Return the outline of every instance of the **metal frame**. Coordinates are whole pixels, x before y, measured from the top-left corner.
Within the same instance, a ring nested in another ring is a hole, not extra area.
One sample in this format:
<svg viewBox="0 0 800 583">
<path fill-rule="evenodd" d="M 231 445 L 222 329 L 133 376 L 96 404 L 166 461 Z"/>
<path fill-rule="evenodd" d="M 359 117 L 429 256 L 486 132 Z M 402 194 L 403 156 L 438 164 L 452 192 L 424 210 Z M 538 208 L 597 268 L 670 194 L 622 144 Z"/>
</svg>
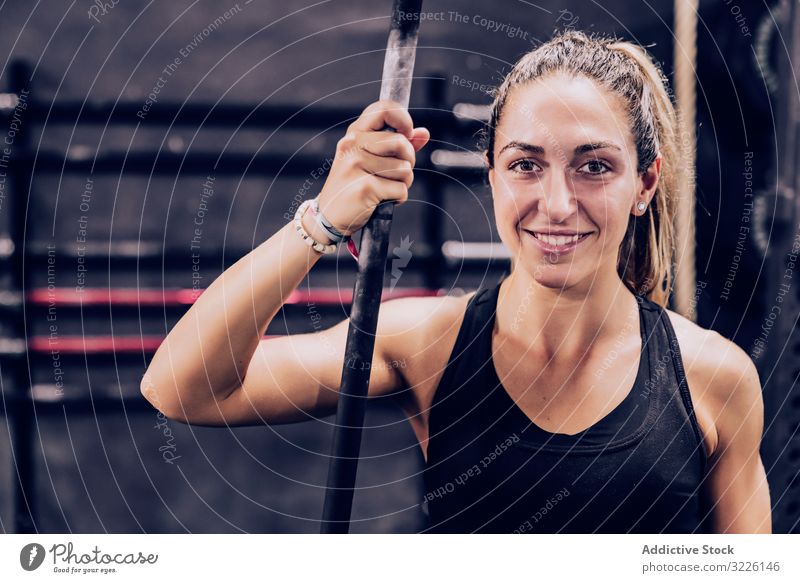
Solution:
<svg viewBox="0 0 800 583">
<path fill-rule="evenodd" d="M 142 120 L 135 116 L 141 104 L 133 102 L 82 103 L 77 101 L 40 102 L 32 89 L 32 68 L 25 60 L 16 60 L 9 65 L 9 93 L 0 96 L 0 120 L 10 122 L 16 99 L 27 91 L 21 130 L 15 137 L 6 192 L 10 218 L 8 237 L 0 236 L 0 269 L 5 268 L 10 288 L 0 292 L 0 310 L 10 325 L 11 336 L 0 339 L 0 370 L 3 374 L 0 411 L 9 422 L 14 469 L 13 506 L 13 533 L 38 533 L 35 491 L 34 436 L 37 415 L 102 413 L 123 410 L 134 413 L 152 410 L 143 398 L 86 397 L 53 399 L 53 394 L 31 386 L 30 357 L 47 349 L 46 339 L 28 336 L 24 323 L 27 306 L 42 305 L 41 289 L 23 293 L 31 266 L 47 256 L 46 245 L 25 239 L 34 174 L 61 173 L 108 174 L 112 173 L 169 175 L 180 174 L 205 175 L 212 166 L 216 175 L 285 176 L 303 176 L 320 165 L 317 158 L 305 156 L 288 157 L 271 153 L 252 156 L 211 152 L 183 154 L 152 151 L 131 154 L 96 152 L 90 157 L 32 150 L 29 137 L 35 125 L 102 124 L 133 127 Z M 205 126 L 294 129 L 323 129 L 344 126 L 360 115 L 360 109 L 320 106 L 302 108 L 283 105 L 222 105 L 161 102 L 148 113 L 146 123 L 151 126 Z M 443 270 L 455 261 L 459 268 L 487 268 L 485 259 L 460 261 L 443 254 L 443 222 L 439 212 L 425 214 L 425 241 L 419 241 L 414 256 L 415 267 L 423 270 L 425 289 L 399 290 L 394 295 L 419 295 L 437 292 L 443 281 Z M 455 135 L 472 136 L 482 125 L 481 121 L 465 119 L 446 107 L 447 80 L 444 75 L 421 80 L 427 106 L 411 112 L 417 124 L 427 126 L 438 139 L 446 140 Z M 56 306 L 79 306 L 81 310 L 106 309 L 110 306 L 142 306 L 135 298 L 144 296 L 145 304 L 184 309 L 192 302 L 186 298 L 186 290 L 95 290 L 77 304 L 67 289 L 56 289 Z M 87 243 L 85 262 L 106 266 L 110 260 L 142 268 L 169 268 L 189 260 L 189 253 L 143 245 L 135 255 L 127 248 L 111 248 Z M 413 192 L 423 191 L 425 199 L 440 208 L 443 203 L 444 174 L 469 183 L 481 178 L 481 170 L 467 164 L 435 164 L 426 150 L 418 157 L 418 181 Z M 141 355 L 145 360 L 162 340 L 156 337 L 97 337 L 84 348 L 83 338 L 63 337 L 64 349 L 73 348 L 72 354 Z M 353 298 L 324 289 L 315 298 L 317 305 L 349 303 Z M 227 265 L 249 251 L 223 250 L 206 254 Z M 76 259 L 73 253 L 56 250 L 56 262 Z M 318 263 L 325 268 L 336 266 L 336 257 L 324 256 Z M 153 294 L 163 293 L 163 303 Z M 299 290 L 298 301 L 305 297 Z"/>
</svg>

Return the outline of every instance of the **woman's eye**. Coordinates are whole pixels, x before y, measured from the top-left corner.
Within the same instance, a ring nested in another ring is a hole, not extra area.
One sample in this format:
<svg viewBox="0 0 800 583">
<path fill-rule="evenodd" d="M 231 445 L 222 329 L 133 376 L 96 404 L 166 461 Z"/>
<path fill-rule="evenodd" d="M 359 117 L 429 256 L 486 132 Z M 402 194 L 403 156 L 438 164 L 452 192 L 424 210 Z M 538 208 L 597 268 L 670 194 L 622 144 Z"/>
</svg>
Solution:
<svg viewBox="0 0 800 583">
<path fill-rule="evenodd" d="M 522 173 L 530 173 L 535 172 L 538 166 L 533 160 L 527 159 L 522 159 L 517 161 L 516 161 L 509 165 L 509 169 L 515 171 Z"/>
<path fill-rule="evenodd" d="M 591 175 L 599 175 L 604 174 L 610 170 L 609 166 L 603 162 L 599 160 L 591 160 L 579 168 L 589 168 L 587 173 Z"/>
</svg>

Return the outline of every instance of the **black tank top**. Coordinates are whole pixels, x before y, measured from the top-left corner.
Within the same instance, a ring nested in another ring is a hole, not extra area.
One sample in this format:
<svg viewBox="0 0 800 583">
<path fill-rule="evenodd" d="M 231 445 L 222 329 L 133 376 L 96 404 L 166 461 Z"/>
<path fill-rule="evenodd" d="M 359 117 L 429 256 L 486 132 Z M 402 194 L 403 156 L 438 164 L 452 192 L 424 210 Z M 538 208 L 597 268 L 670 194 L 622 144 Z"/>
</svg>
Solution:
<svg viewBox="0 0 800 583">
<path fill-rule="evenodd" d="M 678 343 L 668 315 L 657 303 L 636 294 L 642 343 L 638 374 L 628 396 L 598 423 L 577 434 L 550 433 L 533 424 L 500 383 L 492 358 L 492 340 L 499 286 L 478 291 L 469 302 L 452 354 L 434 397 L 429 422 L 428 458 L 425 466 L 423 507 L 431 520 L 426 532 L 449 533 L 679 533 L 710 532 L 710 507 L 705 488 L 701 486 L 707 471 L 707 457 L 687 386 Z"/>
</svg>

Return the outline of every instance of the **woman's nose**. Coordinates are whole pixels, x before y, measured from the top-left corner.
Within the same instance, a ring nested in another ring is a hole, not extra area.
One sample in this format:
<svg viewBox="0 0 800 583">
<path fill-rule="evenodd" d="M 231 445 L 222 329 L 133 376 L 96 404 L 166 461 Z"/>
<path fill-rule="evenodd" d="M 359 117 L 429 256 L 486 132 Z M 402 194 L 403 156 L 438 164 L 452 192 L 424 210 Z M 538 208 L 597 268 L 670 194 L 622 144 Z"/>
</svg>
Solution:
<svg viewBox="0 0 800 583">
<path fill-rule="evenodd" d="M 575 195 L 571 179 L 563 173 L 559 172 L 551 172 L 544 185 L 544 194 L 543 198 L 544 208 L 543 210 L 551 223 L 561 223 L 571 216 L 576 211 L 576 204 Z"/>
</svg>

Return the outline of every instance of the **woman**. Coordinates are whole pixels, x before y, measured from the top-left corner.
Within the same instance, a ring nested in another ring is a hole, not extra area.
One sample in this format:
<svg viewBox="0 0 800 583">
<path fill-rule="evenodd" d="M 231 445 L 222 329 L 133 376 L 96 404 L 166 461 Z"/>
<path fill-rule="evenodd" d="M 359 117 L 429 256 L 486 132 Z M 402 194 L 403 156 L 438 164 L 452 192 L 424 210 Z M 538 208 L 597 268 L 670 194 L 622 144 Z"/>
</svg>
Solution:
<svg viewBox="0 0 800 583">
<path fill-rule="evenodd" d="M 764 410 L 758 376 L 750 358 L 732 342 L 668 310 L 674 183 L 687 169 L 681 160 L 674 112 L 661 73 L 643 50 L 633 44 L 568 31 L 522 57 L 497 91 L 488 128 L 486 156 L 499 234 L 514 259 L 512 271 L 502 282 L 463 297 L 409 298 L 386 301 L 380 311 L 369 395 L 391 395 L 408 415 L 426 460 L 424 500 L 434 532 L 771 532 L 769 493 L 759 452 Z M 323 252 L 362 227 L 380 200 L 406 201 L 416 154 L 430 140 L 428 130 L 414 127 L 409 113 L 390 101 L 368 106 L 339 142 L 331 172 L 318 198 L 319 222 L 303 205 L 296 225 L 291 222 L 221 275 L 176 325 L 155 356 L 142 382 L 142 393 L 170 419 L 206 425 L 294 422 L 335 412 L 348 320 L 322 332 L 262 340 L 269 322 Z M 398 132 L 380 132 L 386 122 Z"/>
</svg>

